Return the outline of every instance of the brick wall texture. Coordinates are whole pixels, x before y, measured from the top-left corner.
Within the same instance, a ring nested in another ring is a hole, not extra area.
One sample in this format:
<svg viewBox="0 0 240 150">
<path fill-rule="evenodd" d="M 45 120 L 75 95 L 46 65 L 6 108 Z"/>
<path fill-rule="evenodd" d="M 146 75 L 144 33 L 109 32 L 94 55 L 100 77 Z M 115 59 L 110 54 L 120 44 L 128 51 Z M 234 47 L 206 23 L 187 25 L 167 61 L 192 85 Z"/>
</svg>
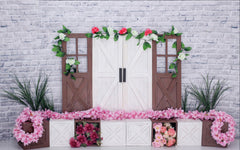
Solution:
<svg viewBox="0 0 240 150">
<path fill-rule="evenodd" d="M 63 24 L 75 33 L 83 33 L 90 32 L 93 26 L 110 26 L 116 29 L 120 29 L 123 27 L 131 27 L 141 32 L 147 28 L 155 29 L 160 32 L 169 31 L 173 24 L 179 31 L 183 32 L 182 39 L 185 44 L 192 47 L 191 55 L 188 60 L 183 62 L 182 67 L 182 88 L 184 93 L 184 88 L 191 82 L 198 82 L 201 78 L 201 74 L 207 74 L 214 75 L 221 79 L 226 79 L 231 88 L 219 104 L 216 110 L 222 110 L 232 115 L 237 123 L 236 129 L 237 137 L 239 137 L 239 76 L 239 1 L 68 1 L 46 0 L 0 0 L 0 87 L 0 92 L 13 84 L 12 79 L 14 73 L 21 78 L 25 77 L 31 79 L 36 79 L 40 71 L 44 72 L 50 76 L 49 82 L 49 86 L 57 111 L 61 111 L 62 92 L 61 75 L 61 59 L 55 56 L 51 49 L 54 42 L 53 38 L 57 35 L 57 30 L 61 28 Z M 7 140 L 13 138 L 12 131 L 15 120 L 24 107 L 0 96 L 0 140 Z"/>
</svg>

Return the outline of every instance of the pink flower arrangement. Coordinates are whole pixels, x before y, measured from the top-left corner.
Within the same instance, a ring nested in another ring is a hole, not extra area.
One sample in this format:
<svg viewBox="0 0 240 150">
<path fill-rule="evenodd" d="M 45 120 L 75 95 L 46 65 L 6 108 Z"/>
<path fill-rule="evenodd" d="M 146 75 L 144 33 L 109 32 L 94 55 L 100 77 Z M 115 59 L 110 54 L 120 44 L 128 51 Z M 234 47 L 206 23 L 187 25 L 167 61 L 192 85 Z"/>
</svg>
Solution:
<svg viewBox="0 0 240 150">
<path fill-rule="evenodd" d="M 155 147 L 161 147 L 165 145 L 169 147 L 174 145 L 176 142 L 176 132 L 173 127 L 172 127 L 170 123 L 163 123 L 165 124 L 159 123 L 154 123 L 155 128 L 154 129 L 155 133 L 155 137 L 153 143 L 151 144 Z M 158 128 L 155 127 L 161 127 L 159 131 Z"/>
<path fill-rule="evenodd" d="M 71 147 L 76 147 L 85 146 L 83 147 L 89 146 L 95 144 L 97 144 L 99 146 L 101 143 L 102 137 L 101 139 L 100 134 L 99 125 L 96 123 L 89 123 L 82 121 L 84 122 L 79 122 L 77 123 L 76 132 L 75 136 L 70 139 L 69 143 Z"/>
<path fill-rule="evenodd" d="M 234 141 L 235 133 L 235 122 L 233 118 L 229 115 L 224 112 L 212 110 L 208 113 L 206 112 L 190 111 L 185 113 L 180 109 L 174 109 L 170 108 L 166 110 L 158 111 L 148 110 L 150 111 L 143 111 L 139 112 L 135 111 L 130 112 L 120 111 L 110 112 L 112 111 L 101 109 L 100 107 L 96 107 L 85 111 L 67 112 L 63 113 L 53 112 L 49 110 L 43 111 L 32 111 L 28 108 L 25 108 L 18 118 L 16 120 L 16 124 L 13 133 L 17 140 L 22 142 L 27 145 L 33 142 L 37 142 L 42 135 L 43 131 L 42 120 L 50 118 L 51 119 L 82 119 L 87 118 L 91 119 L 112 120 L 135 119 L 148 119 L 146 118 L 155 119 L 169 119 L 171 118 L 188 119 L 214 120 L 211 129 L 211 133 L 212 137 L 216 140 L 219 145 L 225 146 L 229 144 Z M 33 123 L 34 133 L 29 134 L 22 130 L 21 124 L 30 119 Z M 221 128 L 224 122 L 228 123 L 228 131 L 225 133 L 221 133 Z M 162 130 L 162 134 L 166 129 L 159 125 L 157 127 L 155 123 L 154 128 L 158 132 Z M 86 130 L 80 127 L 76 129 L 79 134 Z M 87 125 L 89 126 L 87 130 L 91 132 L 91 125 Z M 172 134 L 172 130 L 168 133 Z M 87 142 L 90 144 L 91 146 L 91 142 Z"/>
</svg>

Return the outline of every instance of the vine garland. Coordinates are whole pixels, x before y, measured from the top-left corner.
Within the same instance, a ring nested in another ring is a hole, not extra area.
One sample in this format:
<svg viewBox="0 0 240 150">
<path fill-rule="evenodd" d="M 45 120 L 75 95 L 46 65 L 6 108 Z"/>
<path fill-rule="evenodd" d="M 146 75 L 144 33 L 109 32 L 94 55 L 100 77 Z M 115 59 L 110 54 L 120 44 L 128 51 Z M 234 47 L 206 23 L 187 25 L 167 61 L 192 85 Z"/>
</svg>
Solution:
<svg viewBox="0 0 240 150">
<path fill-rule="evenodd" d="M 103 31 L 99 31 L 99 27 L 93 27 L 92 29 L 92 33 L 88 33 L 84 35 L 88 38 L 97 38 L 104 39 L 108 40 L 111 37 L 113 37 L 114 41 L 118 41 L 120 35 L 121 36 L 126 36 L 124 40 L 128 40 L 132 38 L 138 39 L 139 41 L 137 45 L 139 46 L 141 40 L 143 40 L 143 50 L 146 50 L 151 47 L 150 41 L 156 41 L 157 44 L 161 42 L 161 43 L 165 43 L 166 41 L 165 36 L 173 35 L 177 36 L 181 36 L 182 34 L 183 33 L 179 33 L 177 29 L 173 26 L 172 27 L 170 32 L 165 32 L 161 35 L 155 30 L 147 29 L 139 34 L 136 30 L 132 30 L 132 28 L 123 28 L 119 31 L 114 29 L 110 27 L 102 27 Z M 184 43 L 182 41 L 181 43 L 181 50 L 177 52 L 177 57 L 170 63 L 169 68 L 173 70 L 172 74 L 172 78 L 178 77 L 177 76 L 178 70 L 177 66 L 178 60 L 183 61 L 183 60 L 187 60 L 187 56 L 189 56 L 189 54 L 185 53 L 191 51 L 192 47 L 186 47 Z M 53 45 L 53 47 L 52 51 L 56 52 L 56 56 L 60 57 L 64 57 L 66 55 L 65 54 L 62 50 L 62 42 L 65 41 L 65 42 L 69 41 L 69 39 L 66 35 L 71 33 L 71 31 L 64 26 L 63 25 L 63 29 L 58 31 L 59 35 L 54 39 L 57 40 L 58 45 Z M 69 58 L 70 60 L 66 59 L 66 71 L 63 73 L 66 75 L 71 74 L 71 78 L 74 79 L 76 78 L 72 75 L 77 72 L 75 66 L 79 64 L 80 64 L 80 62 L 76 60 L 73 64 L 74 58 Z M 176 41 L 172 44 L 172 48 L 176 48 L 177 51 L 177 45 Z"/>
</svg>

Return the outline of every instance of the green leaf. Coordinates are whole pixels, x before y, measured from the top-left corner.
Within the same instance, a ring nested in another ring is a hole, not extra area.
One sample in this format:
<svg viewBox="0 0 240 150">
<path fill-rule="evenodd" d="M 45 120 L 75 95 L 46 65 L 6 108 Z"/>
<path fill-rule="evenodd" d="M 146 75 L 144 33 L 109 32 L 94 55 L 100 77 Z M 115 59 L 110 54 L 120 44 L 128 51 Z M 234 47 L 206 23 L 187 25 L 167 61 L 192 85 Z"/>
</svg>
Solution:
<svg viewBox="0 0 240 150">
<path fill-rule="evenodd" d="M 107 32 L 107 27 L 102 27 L 103 31 L 106 32 Z"/>
<path fill-rule="evenodd" d="M 110 36 L 108 35 L 107 35 L 104 37 L 108 40 Z"/>
<path fill-rule="evenodd" d="M 145 41 L 143 45 L 143 49 L 146 50 L 147 48 L 151 48 L 151 47 L 150 43 L 149 43 Z"/>
<path fill-rule="evenodd" d="M 63 29 L 66 30 L 68 29 L 63 25 Z"/>
<path fill-rule="evenodd" d="M 88 33 L 84 35 L 88 38 L 92 38 L 93 34 L 92 33 Z"/>
<path fill-rule="evenodd" d="M 58 45 L 61 46 L 62 45 L 62 41 L 60 40 L 58 40 Z"/>
<path fill-rule="evenodd" d="M 131 33 L 131 30 L 133 29 L 129 28 L 127 30 L 128 33 Z"/>
<path fill-rule="evenodd" d="M 56 32 L 60 33 L 64 33 L 63 30 L 59 30 Z"/>
<path fill-rule="evenodd" d="M 126 40 L 128 40 L 132 37 L 132 33 L 130 31 L 126 37 Z"/>
<path fill-rule="evenodd" d="M 76 80 L 76 79 L 71 73 L 71 79 Z"/>
<path fill-rule="evenodd" d="M 157 31 L 156 30 L 152 30 L 152 33 L 157 34 Z"/>
<path fill-rule="evenodd" d="M 184 47 L 184 50 L 187 51 L 191 51 L 192 48 L 190 47 Z"/>
<path fill-rule="evenodd" d="M 137 37 L 136 35 L 136 39 L 140 39 L 144 37 L 144 32 L 140 33 Z"/>
<path fill-rule="evenodd" d="M 176 36 L 180 36 L 184 33 L 177 33 L 175 34 Z"/>
<path fill-rule="evenodd" d="M 66 41 L 66 42 L 70 40 L 68 37 L 65 37 L 64 41 Z"/>
<path fill-rule="evenodd" d="M 189 56 L 189 54 L 184 54 L 187 56 Z"/>
<path fill-rule="evenodd" d="M 176 78 L 177 76 L 177 74 L 176 73 L 172 73 L 172 78 Z"/>
<path fill-rule="evenodd" d="M 71 34 L 71 31 L 69 30 L 66 31 L 68 32 L 66 33 Z"/>
<path fill-rule="evenodd" d="M 119 37 L 118 33 L 115 33 L 114 37 L 114 41 L 117 41 Z"/>
<path fill-rule="evenodd" d="M 101 34 L 100 37 L 101 39 L 105 38 L 105 36 Z"/>
<path fill-rule="evenodd" d="M 137 44 L 138 47 L 140 43 L 140 39 Z"/>
<path fill-rule="evenodd" d="M 65 68 L 67 71 L 71 69 L 71 68 L 70 64 L 66 64 Z"/>
<path fill-rule="evenodd" d="M 174 69 L 176 65 L 175 63 L 171 63 L 169 67 L 169 69 Z"/>
<path fill-rule="evenodd" d="M 60 51 L 59 50 L 56 54 L 57 57 L 62 57 L 66 54 L 64 52 Z"/>
<path fill-rule="evenodd" d="M 52 51 L 55 52 L 60 51 L 60 47 L 58 46 L 54 46 L 54 48 L 52 48 Z"/>
<path fill-rule="evenodd" d="M 118 33 L 118 31 L 116 30 L 114 30 L 114 33 Z"/>
<path fill-rule="evenodd" d="M 161 36 L 159 36 L 158 39 L 159 42 L 160 40 L 163 44 L 166 40 L 164 38 L 165 35 Z"/>
<path fill-rule="evenodd" d="M 177 57 L 176 60 L 175 58 L 173 62 L 175 62 L 179 59 Z"/>
<path fill-rule="evenodd" d="M 76 59 L 74 65 L 79 65 L 81 63 L 77 60 Z"/>
<path fill-rule="evenodd" d="M 172 48 L 177 48 L 177 42 L 176 41 L 172 44 Z"/>
<path fill-rule="evenodd" d="M 54 38 L 55 40 L 59 39 L 59 36 L 58 36 Z"/>
<path fill-rule="evenodd" d="M 185 46 L 183 42 L 181 42 L 181 48 L 184 48 Z"/>
</svg>

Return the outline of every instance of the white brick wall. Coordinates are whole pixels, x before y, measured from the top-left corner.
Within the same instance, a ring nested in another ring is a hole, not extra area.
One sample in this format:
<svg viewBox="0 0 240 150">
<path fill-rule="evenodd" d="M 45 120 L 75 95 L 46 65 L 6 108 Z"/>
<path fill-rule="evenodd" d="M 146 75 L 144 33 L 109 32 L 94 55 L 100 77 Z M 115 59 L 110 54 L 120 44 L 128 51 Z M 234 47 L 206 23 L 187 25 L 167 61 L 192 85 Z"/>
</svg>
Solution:
<svg viewBox="0 0 240 150">
<path fill-rule="evenodd" d="M 51 50 L 56 32 L 63 24 L 76 33 L 90 32 L 92 26 L 104 26 L 108 25 L 118 29 L 122 27 L 131 27 L 139 31 L 149 28 L 155 29 L 160 32 L 167 31 L 170 29 L 171 25 L 175 25 L 178 29 L 184 33 L 182 37 L 184 43 L 193 48 L 190 58 L 183 63 L 182 75 L 183 87 L 193 81 L 200 79 L 200 73 L 204 74 L 208 72 L 212 75 L 228 80 L 229 85 L 232 87 L 219 105 L 217 109 L 225 111 L 233 116 L 237 124 L 237 135 L 239 138 L 239 43 L 239 1 L 153 1 L 149 2 L 143 1 L 105 1 L 107 2 L 91 1 L 87 2 L 81 1 L 34 0 L 1 0 L 0 3 L 0 69 L 0 92 L 7 87 L 12 84 L 12 74 L 15 73 L 20 77 L 36 78 L 39 71 L 43 71 L 50 75 L 50 85 L 55 105 L 58 111 L 61 111 L 61 59 L 57 57 Z M 0 140 L 6 140 L 12 137 L 12 130 L 14 125 L 14 121 L 22 110 L 23 107 L 4 98 L 0 97 Z"/>
</svg>

